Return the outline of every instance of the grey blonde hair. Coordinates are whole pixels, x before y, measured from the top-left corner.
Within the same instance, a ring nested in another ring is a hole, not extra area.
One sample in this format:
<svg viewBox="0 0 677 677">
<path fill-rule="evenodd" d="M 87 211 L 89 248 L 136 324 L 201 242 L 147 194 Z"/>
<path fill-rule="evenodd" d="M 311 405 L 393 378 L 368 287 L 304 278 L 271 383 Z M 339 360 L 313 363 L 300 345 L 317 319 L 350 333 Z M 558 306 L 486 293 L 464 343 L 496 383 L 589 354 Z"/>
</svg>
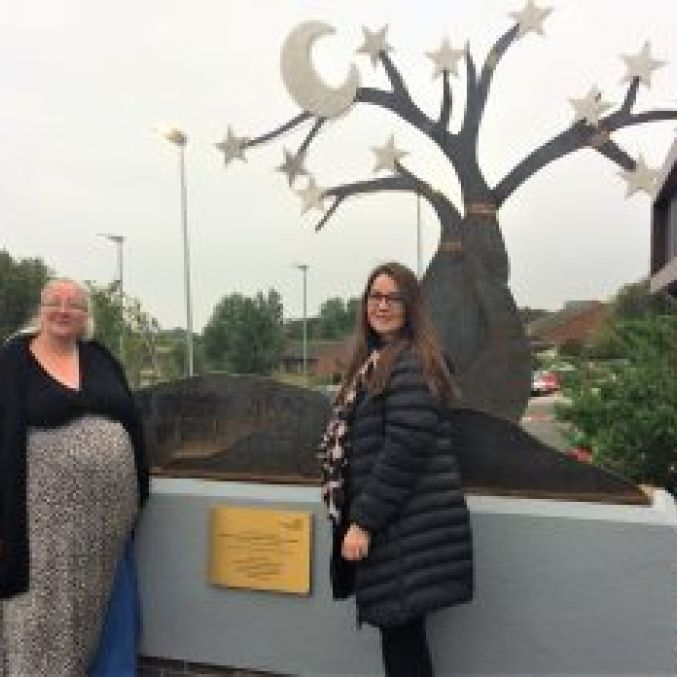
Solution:
<svg viewBox="0 0 677 677">
<path fill-rule="evenodd" d="M 40 302 L 41 304 L 46 293 L 53 287 L 59 284 L 69 284 L 75 287 L 77 291 L 82 297 L 85 303 L 87 318 L 84 329 L 78 338 L 85 341 L 90 340 L 94 337 L 95 329 L 95 325 L 92 313 L 92 309 L 91 296 L 88 289 L 82 284 L 70 278 L 65 277 L 51 278 L 42 288 L 40 294 Z M 28 321 L 16 334 L 28 334 L 33 335 L 38 334 L 41 330 L 40 309 L 39 304 Z"/>
</svg>

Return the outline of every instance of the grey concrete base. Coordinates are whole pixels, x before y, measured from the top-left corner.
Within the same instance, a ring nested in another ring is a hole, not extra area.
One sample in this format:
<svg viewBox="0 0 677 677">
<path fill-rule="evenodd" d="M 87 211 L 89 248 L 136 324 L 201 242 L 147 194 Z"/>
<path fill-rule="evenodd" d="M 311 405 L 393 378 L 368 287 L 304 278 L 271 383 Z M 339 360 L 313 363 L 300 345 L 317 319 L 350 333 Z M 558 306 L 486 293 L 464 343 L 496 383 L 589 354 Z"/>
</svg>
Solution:
<svg viewBox="0 0 677 677">
<path fill-rule="evenodd" d="M 677 509 L 670 495 L 657 491 L 651 507 L 607 505 L 477 496 L 469 499 L 475 536 L 477 592 L 474 603 L 432 614 L 428 628 L 438 676 L 570 676 L 677 675 Z M 381 675 L 378 632 L 367 626 L 357 630 L 353 602 L 332 602 L 326 573 L 330 541 L 328 527 L 316 488 L 184 480 L 156 479 L 138 534 L 139 571 L 144 619 L 142 654 L 312 677 L 361 677 Z M 206 581 L 208 510 L 218 504 L 249 505 L 306 510 L 315 513 L 312 595 L 304 597 L 212 587 Z"/>
</svg>

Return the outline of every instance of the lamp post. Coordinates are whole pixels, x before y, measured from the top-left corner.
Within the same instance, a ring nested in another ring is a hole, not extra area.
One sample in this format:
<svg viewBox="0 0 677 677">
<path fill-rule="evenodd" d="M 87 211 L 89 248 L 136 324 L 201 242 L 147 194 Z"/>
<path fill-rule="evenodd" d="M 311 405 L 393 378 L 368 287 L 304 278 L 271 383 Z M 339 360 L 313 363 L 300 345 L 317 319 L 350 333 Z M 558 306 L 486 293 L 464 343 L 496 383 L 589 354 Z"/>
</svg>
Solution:
<svg viewBox="0 0 677 677">
<path fill-rule="evenodd" d="M 117 249 L 117 258 L 119 293 L 120 326 L 119 347 L 120 360 L 124 365 L 124 301 L 123 278 L 123 246 L 125 237 L 118 234 L 104 233 L 100 233 L 99 236 L 104 238 L 115 244 Z"/>
<path fill-rule="evenodd" d="M 192 308 L 190 280 L 190 258 L 187 219 L 187 201 L 185 159 L 185 149 L 188 138 L 184 132 L 175 126 L 162 126 L 157 129 L 161 136 L 179 148 L 179 160 L 181 207 L 181 218 L 183 242 L 185 304 L 186 308 L 186 338 L 187 376 L 193 376 L 194 372 L 193 339 Z"/>
<path fill-rule="evenodd" d="M 295 267 L 301 271 L 303 276 L 303 341 L 302 345 L 303 357 L 303 371 L 304 381 L 307 382 L 308 374 L 308 352 L 307 329 L 307 278 L 308 264 L 296 264 Z"/>
<path fill-rule="evenodd" d="M 421 222 L 420 199 L 420 194 L 419 192 L 416 193 L 417 207 L 417 221 L 416 219 L 417 227 L 417 278 L 421 279 L 422 260 L 421 259 Z"/>
</svg>

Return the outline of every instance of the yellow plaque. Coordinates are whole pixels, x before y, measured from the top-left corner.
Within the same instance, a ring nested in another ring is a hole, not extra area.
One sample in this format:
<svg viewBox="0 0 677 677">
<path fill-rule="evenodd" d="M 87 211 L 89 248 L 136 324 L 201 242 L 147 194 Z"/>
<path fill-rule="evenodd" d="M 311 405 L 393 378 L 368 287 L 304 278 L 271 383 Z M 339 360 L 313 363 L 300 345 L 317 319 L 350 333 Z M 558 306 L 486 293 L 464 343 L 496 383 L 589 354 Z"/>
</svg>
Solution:
<svg viewBox="0 0 677 677">
<path fill-rule="evenodd" d="M 209 583 L 231 587 L 301 594 L 310 594 L 311 529 L 312 517 L 311 513 L 243 507 L 219 506 L 211 510 L 211 530 L 209 564 Z"/>
</svg>

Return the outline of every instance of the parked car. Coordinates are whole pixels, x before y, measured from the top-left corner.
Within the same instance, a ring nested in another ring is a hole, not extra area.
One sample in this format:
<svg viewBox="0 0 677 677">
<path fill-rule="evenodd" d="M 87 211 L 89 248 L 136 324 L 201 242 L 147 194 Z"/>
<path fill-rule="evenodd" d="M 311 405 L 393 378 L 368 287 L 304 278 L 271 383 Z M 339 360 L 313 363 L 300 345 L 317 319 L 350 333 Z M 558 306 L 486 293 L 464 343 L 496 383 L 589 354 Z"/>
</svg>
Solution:
<svg viewBox="0 0 677 677">
<path fill-rule="evenodd" d="M 532 395 L 550 394 L 560 390 L 560 381 L 558 375 L 552 371 L 539 370 L 533 373 L 532 378 L 531 391 Z"/>
<path fill-rule="evenodd" d="M 585 447 L 573 447 L 566 451 L 566 455 L 580 462 L 587 463 L 592 463 L 592 452 Z"/>
</svg>

